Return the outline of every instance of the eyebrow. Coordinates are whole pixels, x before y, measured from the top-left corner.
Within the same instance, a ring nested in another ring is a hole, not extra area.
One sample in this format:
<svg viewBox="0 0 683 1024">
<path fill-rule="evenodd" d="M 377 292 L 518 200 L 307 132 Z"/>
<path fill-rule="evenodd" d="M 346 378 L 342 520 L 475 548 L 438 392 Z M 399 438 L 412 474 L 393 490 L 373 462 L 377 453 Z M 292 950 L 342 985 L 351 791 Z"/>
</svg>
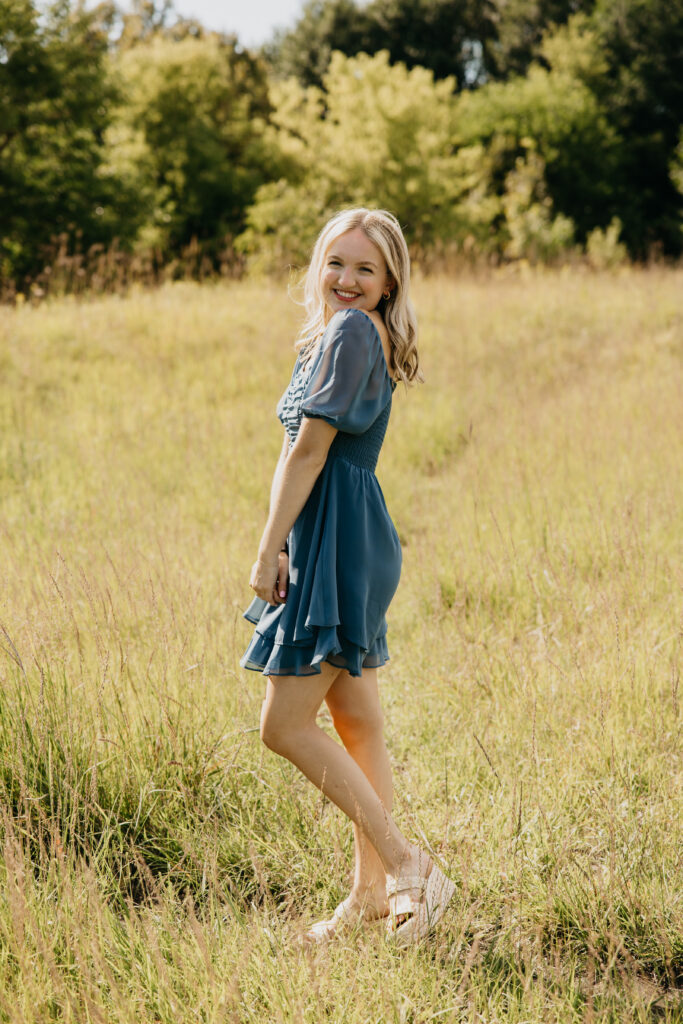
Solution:
<svg viewBox="0 0 683 1024">
<path fill-rule="evenodd" d="M 357 261 L 356 265 L 368 265 L 377 268 L 377 264 L 373 261 L 368 259 L 368 260 Z M 328 259 L 332 258 L 341 259 L 339 255 L 333 252 L 330 252 L 327 257 Z"/>
</svg>

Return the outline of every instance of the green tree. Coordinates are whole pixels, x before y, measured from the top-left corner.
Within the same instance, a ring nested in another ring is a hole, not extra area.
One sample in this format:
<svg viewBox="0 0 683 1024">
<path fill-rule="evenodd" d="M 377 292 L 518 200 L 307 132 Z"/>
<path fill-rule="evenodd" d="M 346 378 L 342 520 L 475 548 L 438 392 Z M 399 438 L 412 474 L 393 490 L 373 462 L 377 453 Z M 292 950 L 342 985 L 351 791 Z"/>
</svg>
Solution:
<svg viewBox="0 0 683 1024">
<path fill-rule="evenodd" d="M 484 40 L 484 64 L 487 78 L 504 80 L 513 75 L 523 75 L 534 60 L 542 59 L 542 41 L 549 31 L 565 24 L 576 13 L 591 14 L 597 0 L 491 0 L 494 9 L 491 18 L 496 30 Z"/>
<path fill-rule="evenodd" d="M 492 83 L 458 98 L 459 143 L 465 145 L 482 144 L 494 164 L 493 187 L 497 194 L 503 194 L 506 177 L 532 148 L 543 163 L 543 175 L 548 199 L 556 213 L 571 219 L 576 229 L 577 239 L 582 242 L 593 227 L 607 225 L 618 212 L 618 202 L 614 190 L 614 178 L 618 172 L 622 143 L 589 83 L 601 77 L 606 70 L 596 35 L 582 21 L 560 30 L 544 43 L 544 56 L 551 69 L 534 64 L 524 77 L 514 77 L 504 83 Z"/>
<path fill-rule="evenodd" d="M 592 86 L 608 118 L 623 140 L 618 176 L 614 180 L 615 212 L 622 221 L 624 238 L 633 254 L 644 258 L 653 247 L 662 247 L 664 252 L 675 255 L 681 252 L 681 218 L 683 211 L 683 198 L 671 179 L 670 166 L 675 153 L 683 120 L 683 0 L 599 0 L 592 22 L 598 37 L 605 64 L 605 73 Z"/>
<path fill-rule="evenodd" d="M 324 92 L 314 87 L 304 89 L 291 79 L 274 89 L 273 136 L 286 172 L 278 181 L 261 186 L 248 215 L 248 229 L 239 241 L 257 264 L 281 268 L 291 261 L 302 263 L 325 217 L 347 205 L 367 204 L 389 208 L 398 216 L 413 247 L 427 250 L 437 242 L 469 233 L 487 234 L 489 224 L 498 211 L 498 204 L 489 202 L 486 183 L 487 165 L 481 147 L 465 147 L 457 153 L 453 145 L 455 131 L 452 79 L 435 83 L 431 72 L 418 67 L 408 71 L 402 64 L 390 65 L 388 54 L 382 51 L 372 57 L 362 54 L 352 59 L 335 52 L 324 80 Z"/>
<path fill-rule="evenodd" d="M 670 168 L 670 176 L 672 181 L 680 194 L 683 196 L 683 127 L 680 129 L 678 144 L 672 158 Z M 683 227 L 682 221 L 681 227 Z"/>
<path fill-rule="evenodd" d="M 359 8 L 355 0 L 307 0 L 295 26 L 289 30 L 276 32 L 273 39 L 264 49 L 264 54 L 281 78 L 293 76 L 305 87 L 312 85 L 320 86 L 330 63 L 333 50 L 350 56 L 360 52 L 373 52 L 378 48 L 372 35 L 373 23 L 366 8 Z"/>
<path fill-rule="evenodd" d="M 195 239 L 209 243 L 242 230 L 246 209 L 259 185 L 272 176 L 269 153 L 264 149 L 263 130 L 270 109 L 264 70 L 258 60 L 239 48 L 235 40 L 212 34 L 173 41 L 155 33 L 150 42 L 126 48 L 118 57 L 115 65 L 124 97 L 117 120 L 108 133 L 110 173 L 136 182 L 148 209 L 139 240 L 170 251 Z"/>
<path fill-rule="evenodd" d="M 503 255 L 513 259 L 524 258 L 534 263 L 539 262 L 550 263 L 565 256 L 574 239 L 574 226 L 572 220 L 563 215 L 554 213 L 552 198 L 547 193 L 544 161 L 529 142 L 524 156 L 517 157 L 514 168 L 506 174 L 502 205 L 505 221 L 503 244 Z"/>
<path fill-rule="evenodd" d="M 400 61 L 408 67 L 422 66 L 431 69 L 437 79 L 454 76 L 457 88 L 469 87 L 478 83 L 486 73 L 483 58 L 486 47 L 495 39 L 495 8 L 493 0 L 373 0 L 366 11 L 373 24 L 372 36 L 373 50 L 386 49 L 392 62 Z"/>
<path fill-rule="evenodd" d="M 103 140 L 115 94 L 106 72 L 108 37 L 113 15 L 112 7 L 103 6 L 90 12 L 65 0 L 58 0 L 39 10 L 33 0 L 0 0 L 0 272 L 4 277 L 21 280 L 38 270 L 52 239 L 65 233 L 84 247 L 118 236 L 137 202 L 136 194 L 127 192 L 115 178 L 101 173 L 104 156 Z"/>
<path fill-rule="evenodd" d="M 431 69 L 437 79 L 454 76 L 457 89 L 473 87 L 491 78 L 499 79 L 523 73 L 537 55 L 543 32 L 551 25 L 563 24 L 575 11 L 591 11 L 596 0 L 375 0 L 360 7 L 355 0 L 308 0 L 293 30 L 278 33 L 265 52 L 280 76 L 295 75 L 303 85 L 320 85 L 334 50 L 352 56 L 360 52 L 388 51 L 392 63 L 401 61 L 409 68 L 420 66 Z"/>
<path fill-rule="evenodd" d="M 420 66 L 432 70 L 436 78 L 454 77 L 455 88 L 472 83 L 481 73 L 482 40 L 493 35 L 493 0 L 376 0 L 360 8 L 355 0 L 308 0 L 293 30 L 278 33 L 266 50 L 266 54 L 280 76 L 295 75 L 302 85 L 321 85 L 334 51 L 350 56 L 363 52 L 371 54 L 386 50 L 392 63 L 402 62 L 409 68 Z"/>
<path fill-rule="evenodd" d="M 207 34 L 199 20 L 181 17 L 174 9 L 173 0 L 133 0 L 127 11 L 118 11 L 120 31 L 116 41 L 116 48 L 121 51 L 137 45 L 150 43 L 154 38 L 160 36 L 168 40 L 177 41 L 189 37 L 200 38 Z"/>
</svg>

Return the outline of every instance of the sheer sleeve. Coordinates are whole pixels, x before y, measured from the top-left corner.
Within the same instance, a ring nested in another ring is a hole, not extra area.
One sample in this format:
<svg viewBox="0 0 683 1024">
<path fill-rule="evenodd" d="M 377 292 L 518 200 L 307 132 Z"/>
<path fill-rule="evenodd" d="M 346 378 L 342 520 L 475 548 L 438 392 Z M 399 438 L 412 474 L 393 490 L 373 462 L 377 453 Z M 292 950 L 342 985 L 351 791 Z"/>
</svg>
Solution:
<svg viewBox="0 0 683 1024">
<path fill-rule="evenodd" d="M 370 318 L 360 310 L 340 311 L 332 317 L 323 335 L 303 398 L 301 409 L 303 416 L 323 419 L 341 431 L 354 434 L 365 433 L 385 407 L 391 396 L 391 383 L 379 335 Z"/>
</svg>

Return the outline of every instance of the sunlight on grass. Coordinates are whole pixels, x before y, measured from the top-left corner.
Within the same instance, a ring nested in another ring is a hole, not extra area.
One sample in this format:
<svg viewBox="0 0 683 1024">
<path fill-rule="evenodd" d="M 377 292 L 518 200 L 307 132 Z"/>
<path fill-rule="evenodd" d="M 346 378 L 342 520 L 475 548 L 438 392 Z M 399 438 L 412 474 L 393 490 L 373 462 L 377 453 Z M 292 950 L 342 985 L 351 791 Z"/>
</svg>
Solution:
<svg viewBox="0 0 683 1024">
<path fill-rule="evenodd" d="M 167 286 L 157 291 L 0 310 L 0 728 L 3 860 L 0 905 L 0 1019 L 8 1021 L 205 1022 L 417 1022 L 681 1021 L 683 972 L 683 898 L 681 848 L 681 662 L 683 273 L 654 269 L 593 276 L 582 271 L 419 280 L 415 288 L 427 384 L 406 394 L 399 388 L 378 474 L 404 547 L 404 576 L 389 617 L 391 662 L 381 675 L 389 745 L 395 768 L 398 818 L 411 836 L 428 841 L 459 885 L 458 897 L 433 943 L 399 954 L 372 930 L 313 953 L 298 950 L 296 936 L 341 899 L 349 876 L 352 836 L 343 818 L 288 765 L 260 747 L 257 730 L 263 681 L 237 664 L 250 632 L 240 613 L 250 599 L 246 580 L 266 511 L 269 482 L 282 437 L 273 410 L 289 376 L 299 313 L 280 286 L 267 282 Z"/>
</svg>

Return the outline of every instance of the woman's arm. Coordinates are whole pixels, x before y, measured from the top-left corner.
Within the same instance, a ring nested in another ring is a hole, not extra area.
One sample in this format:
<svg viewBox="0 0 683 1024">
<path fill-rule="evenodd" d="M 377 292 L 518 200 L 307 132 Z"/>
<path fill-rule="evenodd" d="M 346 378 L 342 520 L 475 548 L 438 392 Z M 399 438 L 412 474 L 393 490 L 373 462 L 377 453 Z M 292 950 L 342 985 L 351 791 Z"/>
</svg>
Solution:
<svg viewBox="0 0 683 1024">
<path fill-rule="evenodd" d="M 337 430 L 322 419 L 304 417 L 295 443 L 286 450 L 284 446 L 273 477 L 269 516 L 260 542 L 257 560 L 252 568 L 250 584 L 258 596 L 272 603 L 279 568 L 278 557 L 291 528 L 309 496 L 316 481 L 325 464 L 329 449 Z"/>
<path fill-rule="evenodd" d="M 287 432 L 285 430 L 284 435 L 283 443 L 273 476 L 270 495 L 270 507 L 272 507 L 279 483 L 286 459 L 290 449 L 290 444 Z"/>
<path fill-rule="evenodd" d="M 288 551 L 281 550 L 278 556 L 278 573 L 271 597 L 267 600 L 272 604 L 280 604 L 285 602 L 289 584 L 289 560 Z M 282 448 L 276 466 L 271 484 L 270 507 L 273 505 L 286 459 L 290 449 L 289 436 L 285 430 Z"/>
</svg>

